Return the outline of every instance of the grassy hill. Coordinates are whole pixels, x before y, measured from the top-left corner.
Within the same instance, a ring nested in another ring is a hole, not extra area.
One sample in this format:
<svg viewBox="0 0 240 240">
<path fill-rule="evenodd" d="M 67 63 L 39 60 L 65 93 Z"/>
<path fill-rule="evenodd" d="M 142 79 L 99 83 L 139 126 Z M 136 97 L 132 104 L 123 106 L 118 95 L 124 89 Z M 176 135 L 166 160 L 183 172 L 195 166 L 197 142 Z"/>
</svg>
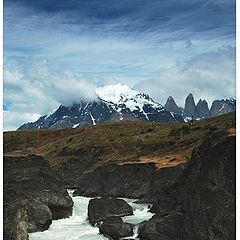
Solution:
<svg viewBox="0 0 240 240">
<path fill-rule="evenodd" d="M 217 117 L 199 121 L 195 121 L 191 127 L 188 123 L 176 124 L 147 123 L 141 122 L 131 122 L 111 123 L 94 126 L 82 127 L 73 129 L 20 131 L 4 132 L 4 154 L 10 156 L 36 154 L 43 156 L 49 161 L 51 167 L 55 169 L 59 168 L 72 159 L 80 158 L 83 156 L 89 159 L 95 159 L 88 170 L 93 170 L 95 168 L 111 161 L 115 161 L 119 164 L 130 163 L 145 163 L 154 162 L 158 168 L 170 167 L 188 161 L 194 147 L 198 146 L 206 135 L 212 132 L 235 134 L 235 114 L 231 113 Z"/>
</svg>

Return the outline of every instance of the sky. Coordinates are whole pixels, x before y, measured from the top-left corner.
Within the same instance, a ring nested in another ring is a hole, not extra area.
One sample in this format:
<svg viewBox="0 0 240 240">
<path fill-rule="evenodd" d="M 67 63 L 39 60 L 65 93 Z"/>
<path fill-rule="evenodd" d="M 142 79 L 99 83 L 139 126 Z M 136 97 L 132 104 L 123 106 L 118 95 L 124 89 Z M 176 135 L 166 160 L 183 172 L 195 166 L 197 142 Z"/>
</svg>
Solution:
<svg viewBox="0 0 240 240">
<path fill-rule="evenodd" d="M 155 100 L 164 105 L 168 96 L 173 96 L 179 106 L 183 106 L 185 98 L 189 93 L 193 93 L 196 102 L 200 98 L 208 100 L 209 104 L 215 99 L 235 97 L 235 52 L 236 48 L 235 35 L 235 0 L 229 0 L 127 0 L 43 0 L 39 1 L 19 0 L 4 0 L 4 130 L 15 130 L 24 123 L 37 120 L 40 116 L 53 112 L 60 104 L 67 105 L 82 99 L 91 101 L 95 98 L 95 88 L 106 84 L 124 83 L 137 90 L 148 94 Z"/>
</svg>

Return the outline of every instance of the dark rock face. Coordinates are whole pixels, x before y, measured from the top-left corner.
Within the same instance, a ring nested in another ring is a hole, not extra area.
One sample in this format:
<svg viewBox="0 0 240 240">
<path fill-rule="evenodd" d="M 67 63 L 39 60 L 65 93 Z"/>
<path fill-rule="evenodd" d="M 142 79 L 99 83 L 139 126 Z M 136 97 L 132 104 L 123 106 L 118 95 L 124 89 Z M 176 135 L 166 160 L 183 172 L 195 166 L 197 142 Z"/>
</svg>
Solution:
<svg viewBox="0 0 240 240">
<path fill-rule="evenodd" d="M 73 202 L 62 183 L 55 173 L 50 170 L 48 163 L 42 157 L 34 155 L 29 156 L 13 157 L 4 157 L 4 236 L 14 235 L 18 239 L 29 232 L 42 231 L 48 229 L 53 219 L 56 219 L 68 217 L 72 214 L 72 210 Z M 19 218 L 19 221 L 12 221 L 13 218 Z M 15 209 L 14 213 L 11 209 Z M 22 239 L 28 239 L 23 237 Z"/>
<path fill-rule="evenodd" d="M 149 188 L 150 181 L 156 171 L 155 165 L 151 163 L 149 164 L 128 164 L 120 165 L 112 163 L 113 164 L 104 165 L 98 168 L 92 173 L 87 173 L 83 174 L 78 183 L 78 188 L 73 195 L 75 196 L 79 195 L 92 197 L 95 196 L 113 196 L 133 198 L 140 198 L 146 195 Z"/>
<path fill-rule="evenodd" d="M 196 106 L 196 117 L 199 118 L 207 118 L 209 117 L 209 113 L 208 102 L 207 104 L 206 100 L 202 100 L 200 99 Z"/>
<path fill-rule="evenodd" d="M 193 154 L 187 170 L 182 181 L 183 191 L 185 191 L 185 201 L 183 201 L 183 207 L 186 211 L 183 232 L 183 239 L 235 239 L 235 203 L 236 171 L 236 138 L 233 136 L 219 138 L 218 139 L 214 138 L 207 141 L 197 150 Z"/>
<path fill-rule="evenodd" d="M 175 167 L 169 168 L 164 168 L 157 170 L 155 164 L 151 163 L 147 164 L 130 164 L 118 165 L 113 163 L 111 164 L 102 166 L 98 168 L 92 173 L 87 173 L 83 174 L 81 178 L 78 179 L 77 188 L 73 194 L 74 196 L 78 196 L 78 195 L 90 197 L 99 196 L 111 196 L 133 198 L 141 199 L 146 202 L 152 202 L 158 196 L 159 190 L 164 187 L 169 186 L 173 184 L 178 180 L 182 173 L 185 165 L 179 165 Z"/>
<path fill-rule="evenodd" d="M 186 99 L 185 101 L 185 105 L 183 113 L 183 116 L 184 118 L 189 117 L 195 119 L 196 119 L 196 108 L 194 98 L 192 94 L 189 94 Z"/>
<path fill-rule="evenodd" d="M 124 216 L 133 215 L 133 211 L 130 205 L 122 199 L 103 197 L 105 198 L 98 198 L 92 199 L 89 201 L 88 210 L 88 216 L 89 222 L 93 225 L 102 221 L 110 217 L 120 217 Z"/>
<path fill-rule="evenodd" d="M 48 206 L 45 204 L 35 199 L 31 198 L 27 199 L 26 200 L 26 210 L 28 218 L 28 232 L 32 232 L 41 231 L 47 230 L 50 225 L 51 225 L 52 221 L 52 213 Z"/>
<path fill-rule="evenodd" d="M 4 218 L 3 235 L 3 239 L 6 240 L 16 240 L 28 240 L 28 226 L 26 206 L 26 205 L 23 199 L 22 201 L 13 201 L 10 205 L 10 202 L 8 205 L 4 205 Z"/>
<path fill-rule="evenodd" d="M 202 145 L 193 152 L 192 156 L 179 180 L 174 184 L 162 189 L 158 194 L 157 200 L 150 211 L 157 213 L 150 221 L 142 225 L 140 231 L 141 239 L 147 240 L 154 239 L 183 239 L 235 239 L 235 163 L 236 158 L 235 154 L 236 144 L 236 140 L 234 136 L 226 136 L 226 134 L 218 135 L 209 136 Z"/>
<path fill-rule="evenodd" d="M 229 99 L 224 100 L 215 100 L 212 104 L 210 111 L 210 116 L 213 117 L 228 113 L 237 111 L 236 110 L 236 100 L 232 99 L 228 100 Z"/>
<path fill-rule="evenodd" d="M 173 97 L 169 96 L 164 107 L 165 110 L 171 112 L 176 113 L 181 115 L 182 113 L 182 109 L 178 107 Z"/>
<path fill-rule="evenodd" d="M 153 216 L 149 221 L 145 223 L 140 226 L 140 231 L 139 235 L 140 239 L 145 240 L 176 240 L 180 239 L 182 223 L 183 219 L 183 215 L 180 211 L 176 210 L 166 214 L 161 214 L 163 215 L 158 214 Z"/>
<path fill-rule="evenodd" d="M 114 240 L 119 240 L 120 238 L 132 236 L 133 234 L 133 225 L 127 223 L 123 223 L 122 219 L 119 217 L 112 217 L 105 219 L 102 224 L 99 228 L 99 232 L 105 236 Z"/>
</svg>

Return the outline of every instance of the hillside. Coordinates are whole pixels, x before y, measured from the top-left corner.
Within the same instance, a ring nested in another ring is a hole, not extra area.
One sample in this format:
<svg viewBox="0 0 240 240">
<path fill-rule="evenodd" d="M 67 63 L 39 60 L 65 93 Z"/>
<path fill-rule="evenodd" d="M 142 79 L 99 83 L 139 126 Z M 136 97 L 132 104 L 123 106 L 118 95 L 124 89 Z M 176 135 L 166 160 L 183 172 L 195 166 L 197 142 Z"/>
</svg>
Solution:
<svg viewBox="0 0 240 240">
<path fill-rule="evenodd" d="M 9 132 L 4 132 L 4 155 L 20 155 L 37 154 L 46 158 L 53 169 L 58 169 L 64 166 L 69 161 L 81 161 L 85 160 L 86 167 L 84 171 L 92 170 L 108 162 L 117 162 L 118 164 L 131 163 L 145 163 L 154 162 L 158 168 L 170 167 L 188 160 L 194 147 L 200 144 L 206 134 L 218 131 L 234 131 L 235 125 L 235 114 L 233 113 L 213 118 L 194 122 L 192 127 L 187 123 L 176 124 L 170 123 L 170 124 L 134 122 L 109 123 L 96 126 L 89 126 L 72 129 L 50 130 L 37 130 Z"/>
</svg>

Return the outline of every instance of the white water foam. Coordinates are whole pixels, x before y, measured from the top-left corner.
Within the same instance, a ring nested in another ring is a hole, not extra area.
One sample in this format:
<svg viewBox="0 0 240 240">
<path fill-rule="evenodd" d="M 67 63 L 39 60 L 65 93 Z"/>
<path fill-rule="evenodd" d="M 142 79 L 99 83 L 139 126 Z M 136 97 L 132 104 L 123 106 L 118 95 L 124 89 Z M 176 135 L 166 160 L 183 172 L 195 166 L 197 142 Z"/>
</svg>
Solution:
<svg viewBox="0 0 240 240">
<path fill-rule="evenodd" d="M 70 217 L 65 219 L 55 220 L 52 223 L 49 229 L 43 232 L 29 233 L 29 240 L 75 240 L 107 240 L 104 236 L 99 234 L 99 229 L 90 225 L 87 219 L 87 215 L 88 203 L 91 198 L 81 197 L 72 197 L 73 191 L 69 191 L 69 194 L 72 198 L 74 202 L 73 211 L 73 215 Z M 122 217 L 123 221 L 129 223 L 134 224 L 134 236 L 126 238 L 121 239 L 137 239 L 138 231 L 138 224 L 143 221 L 148 220 L 154 215 L 148 212 L 148 204 L 138 204 L 134 203 L 135 199 L 123 199 L 130 204 L 133 209 L 134 215 L 130 216 Z"/>
<path fill-rule="evenodd" d="M 73 215 L 70 217 L 65 219 L 55 220 L 52 223 L 49 229 L 43 232 L 29 233 L 29 240 L 63 240 L 104 240 L 108 239 L 99 234 L 99 228 L 91 226 L 87 220 L 87 215 L 88 203 L 91 198 L 81 197 L 73 197 L 74 204 L 73 209 Z M 72 196 L 72 192 L 69 191 L 69 195 Z"/>
</svg>

